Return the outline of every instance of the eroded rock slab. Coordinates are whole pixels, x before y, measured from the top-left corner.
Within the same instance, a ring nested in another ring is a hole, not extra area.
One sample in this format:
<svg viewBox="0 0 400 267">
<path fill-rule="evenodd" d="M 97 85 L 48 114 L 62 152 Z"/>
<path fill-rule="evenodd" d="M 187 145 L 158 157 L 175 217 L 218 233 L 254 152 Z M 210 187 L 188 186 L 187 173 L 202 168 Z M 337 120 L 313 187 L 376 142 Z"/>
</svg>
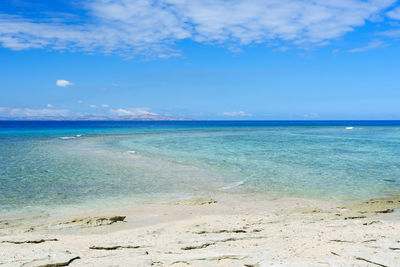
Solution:
<svg viewBox="0 0 400 267">
<path fill-rule="evenodd" d="M 242 229 L 220 229 L 222 230 L 208 231 L 204 230 L 196 232 L 193 233 L 197 234 L 212 234 L 229 233 L 247 233 L 247 231 Z"/>
<path fill-rule="evenodd" d="M 88 217 L 76 218 L 69 221 L 61 222 L 56 223 L 51 225 L 49 228 L 56 229 L 66 228 L 79 227 L 95 227 L 114 224 L 114 223 L 118 222 L 122 222 L 125 220 L 126 216 L 92 216 Z"/>
<path fill-rule="evenodd" d="M 341 208 L 341 211 L 336 215 L 343 217 L 346 219 L 361 219 L 373 215 L 389 213 L 393 213 L 395 209 L 400 207 L 400 197 L 392 197 L 390 198 L 383 198 L 373 199 L 359 203 L 346 206 Z"/>
<path fill-rule="evenodd" d="M 213 204 L 217 203 L 217 200 L 210 198 L 194 198 L 187 200 L 179 201 L 174 204 L 179 205 L 194 205 L 192 206 L 201 205 L 206 205 Z"/>
<path fill-rule="evenodd" d="M 58 239 L 54 238 L 52 239 L 45 239 L 27 240 L 4 240 L 0 241 L 0 243 L 4 243 L 19 244 L 38 244 L 50 241 L 58 241 Z"/>
<path fill-rule="evenodd" d="M 67 252 L 63 253 L 58 253 L 50 254 L 46 257 L 34 259 L 30 261 L 24 263 L 20 266 L 27 267 L 52 267 L 67 266 L 71 264 L 73 262 L 80 259 L 80 257 L 76 255 L 72 255 L 71 253 Z"/>
<path fill-rule="evenodd" d="M 134 249 L 141 248 L 141 246 L 135 245 L 136 246 L 128 245 L 116 245 L 114 246 L 93 246 L 89 247 L 90 249 L 95 250 L 110 250 L 127 249 Z"/>
</svg>

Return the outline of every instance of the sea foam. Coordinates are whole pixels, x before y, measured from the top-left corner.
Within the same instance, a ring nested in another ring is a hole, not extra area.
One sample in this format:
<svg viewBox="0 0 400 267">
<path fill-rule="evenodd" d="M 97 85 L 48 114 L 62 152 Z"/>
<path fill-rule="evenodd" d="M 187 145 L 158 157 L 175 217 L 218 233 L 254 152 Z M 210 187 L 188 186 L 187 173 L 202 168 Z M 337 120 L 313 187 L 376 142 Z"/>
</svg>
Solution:
<svg viewBox="0 0 400 267">
<path fill-rule="evenodd" d="M 58 139 L 64 140 L 75 139 L 75 137 L 71 136 L 67 137 L 61 137 Z"/>
<path fill-rule="evenodd" d="M 245 183 L 245 180 L 241 180 L 243 181 L 239 181 L 230 185 L 225 186 L 220 189 L 224 190 L 228 190 L 242 185 Z"/>
</svg>

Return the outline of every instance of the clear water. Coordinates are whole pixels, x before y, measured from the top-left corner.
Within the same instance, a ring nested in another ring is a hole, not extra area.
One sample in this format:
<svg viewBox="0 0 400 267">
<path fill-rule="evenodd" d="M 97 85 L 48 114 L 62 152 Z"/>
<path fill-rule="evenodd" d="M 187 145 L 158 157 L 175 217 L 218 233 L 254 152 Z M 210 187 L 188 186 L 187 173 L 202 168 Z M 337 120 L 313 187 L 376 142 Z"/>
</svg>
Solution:
<svg viewBox="0 0 400 267">
<path fill-rule="evenodd" d="M 252 193 L 330 199 L 364 199 L 400 193 L 400 122 L 393 121 L 291 122 L 248 122 L 0 122 L 0 210 L 9 210 L 44 205 L 77 204 L 104 199 L 150 199 L 156 197 L 179 197 L 219 191 L 229 192 L 237 188 Z"/>
</svg>

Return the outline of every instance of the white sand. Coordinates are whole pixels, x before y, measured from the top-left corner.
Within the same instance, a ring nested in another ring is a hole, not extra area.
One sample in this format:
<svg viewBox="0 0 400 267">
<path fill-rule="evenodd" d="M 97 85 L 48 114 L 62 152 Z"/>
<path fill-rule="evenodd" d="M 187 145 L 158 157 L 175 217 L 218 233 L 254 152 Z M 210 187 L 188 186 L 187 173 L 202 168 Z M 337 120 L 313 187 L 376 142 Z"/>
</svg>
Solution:
<svg viewBox="0 0 400 267">
<path fill-rule="evenodd" d="M 398 206 L 398 199 L 376 203 L 369 203 L 341 208 L 337 204 L 311 200 L 288 198 L 268 200 L 240 195 L 221 195 L 213 197 L 218 203 L 204 199 L 194 199 L 176 203 L 148 204 L 132 207 L 123 207 L 113 210 L 95 211 L 83 214 L 68 214 L 61 218 L 46 216 L 31 218 L 0 218 L 0 266 L 190 266 L 396 266 L 400 266 L 400 229 L 399 212 L 390 210 Z M 113 215 L 126 215 L 125 222 L 112 222 L 106 218 Z M 94 218 L 89 216 L 101 216 L 105 219 Z"/>
</svg>

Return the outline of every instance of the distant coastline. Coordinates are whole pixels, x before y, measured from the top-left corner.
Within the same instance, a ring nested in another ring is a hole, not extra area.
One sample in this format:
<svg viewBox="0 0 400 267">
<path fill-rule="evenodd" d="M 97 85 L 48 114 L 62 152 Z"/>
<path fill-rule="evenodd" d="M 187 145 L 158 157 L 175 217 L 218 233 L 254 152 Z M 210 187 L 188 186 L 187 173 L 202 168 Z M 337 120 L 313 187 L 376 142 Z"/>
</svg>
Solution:
<svg viewBox="0 0 400 267">
<path fill-rule="evenodd" d="M 142 122 L 146 121 L 151 122 L 163 121 L 168 122 L 168 121 L 175 122 L 187 122 L 198 123 L 207 122 L 207 124 L 219 123 L 225 123 L 229 124 L 233 123 L 238 124 L 237 126 L 314 126 L 347 126 L 351 127 L 358 126 L 400 126 L 400 120 L 386 119 L 359 119 L 361 120 L 351 119 L 346 120 L 340 119 L 327 119 L 315 120 L 305 119 L 301 120 L 297 119 L 251 119 L 253 120 L 245 119 L 202 119 L 180 118 L 155 115 L 142 115 L 138 116 L 73 116 L 69 117 L 55 116 L 40 116 L 18 117 L 0 117 L 0 122 L 50 122 L 114 122 L 122 121 L 121 122 Z"/>
<path fill-rule="evenodd" d="M 193 119 L 181 118 L 176 118 L 172 117 L 155 115 L 151 114 L 145 114 L 147 115 L 129 116 L 76 116 L 72 117 L 50 116 L 43 116 L 21 117 L 0 117 L 0 121 L 190 121 Z"/>
</svg>

